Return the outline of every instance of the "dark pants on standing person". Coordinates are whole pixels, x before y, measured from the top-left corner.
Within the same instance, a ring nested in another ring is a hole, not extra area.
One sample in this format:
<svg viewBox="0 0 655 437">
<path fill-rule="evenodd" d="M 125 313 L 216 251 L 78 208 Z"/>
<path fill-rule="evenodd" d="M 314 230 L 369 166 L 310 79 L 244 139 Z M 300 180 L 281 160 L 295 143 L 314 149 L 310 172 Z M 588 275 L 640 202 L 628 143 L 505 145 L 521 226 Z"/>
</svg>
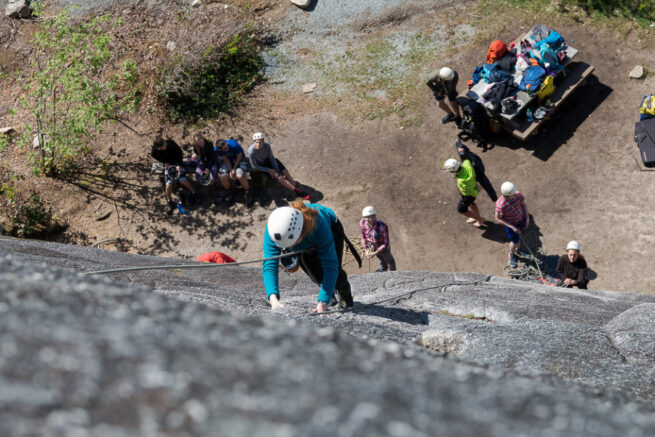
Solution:
<svg viewBox="0 0 655 437">
<path fill-rule="evenodd" d="M 334 290 L 340 291 L 342 290 L 350 292 L 350 286 L 346 272 L 342 269 L 342 263 L 344 244 L 344 231 L 341 222 L 338 220 L 330 225 L 333 233 L 335 246 L 339 269 L 338 276 Z M 310 250 L 303 252 L 299 256 L 299 264 L 303 271 L 317 284 L 322 284 L 323 278 L 323 272 L 321 262 L 315 247 Z"/>
<path fill-rule="evenodd" d="M 497 194 L 494 188 L 484 172 L 476 172 L 476 177 L 477 181 L 480 185 L 486 192 L 493 202 L 497 202 L 498 198 Z"/>
<path fill-rule="evenodd" d="M 395 259 L 393 257 L 391 253 L 390 248 L 388 248 L 376 254 L 379 261 L 379 271 L 383 272 L 388 270 L 391 271 L 395 271 L 396 269 Z"/>
</svg>

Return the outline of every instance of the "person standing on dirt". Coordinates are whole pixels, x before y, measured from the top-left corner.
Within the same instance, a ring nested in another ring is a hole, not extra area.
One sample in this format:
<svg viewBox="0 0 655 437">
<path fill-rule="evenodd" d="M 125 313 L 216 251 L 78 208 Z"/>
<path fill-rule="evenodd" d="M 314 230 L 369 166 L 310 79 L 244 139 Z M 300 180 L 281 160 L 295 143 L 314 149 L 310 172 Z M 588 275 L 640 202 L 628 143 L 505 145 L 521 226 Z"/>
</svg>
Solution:
<svg viewBox="0 0 655 437">
<path fill-rule="evenodd" d="M 173 185 L 175 181 L 169 174 L 169 167 L 175 167 L 179 176 L 179 182 L 191 193 L 194 198 L 196 193 L 191 183 L 185 176 L 183 166 L 183 156 L 181 148 L 170 138 L 163 140 L 162 135 L 157 135 L 153 142 L 151 152 L 151 156 L 156 160 L 164 164 L 165 195 L 172 212 L 178 204 L 172 200 Z"/>
<path fill-rule="evenodd" d="M 457 211 L 467 217 L 467 223 L 470 223 L 479 228 L 485 223 L 486 219 L 481 216 L 475 201 L 478 194 L 476 175 L 470 160 L 467 159 L 460 163 L 457 159 L 451 158 L 444 163 L 443 170 L 452 173 L 457 181 L 457 186 L 461 194 L 461 198 L 457 207 Z"/>
<path fill-rule="evenodd" d="M 258 132 L 253 135 L 254 142 L 248 149 L 248 156 L 252 169 L 275 180 L 283 186 L 295 192 L 300 197 L 307 200 L 311 197 L 296 186 L 296 183 L 284 165 L 273 154 L 270 144 L 264 141 L 264 134 Z"/>
<path fill-rule="evenodd" d="M 454 121 L 459 128 L 462 120 L 459 105 L 456 103 L 458 75 L 456 71 L 448 67 L 443 67 L 437 72 L 431 75 L 426 84 L 433 92 L 435 100 L 437 100 L 439 107 L 447 114 L 441 120 L 443 124 Z M 444 102 L 446 97 L 448 98 L 448 103 Z"/>
<path fill-rule="evenodd" d="M 573 240 L 567 244 L 567 254 L 561 256 L 558 261 L 557 267 L 557 271 L 563 279 L 563 285 L 568 287 L 575 286 L 581 289 L 587 289 L 588 279 L 588 269 L 586 261 L 580 253 L 580 245 L 577 241 Z"/>
<path fill-rule="evenodd" d="M 202 134 L 199 133 L 194 136 L 194 150 L 197 156 L 196 177 L 199 182 L 203 176 L 203 174 L 210 178 L 210 184 L 214 186 L 218 184 L 218 159 L 212 143 L 205 138 Z"/>
<path fill-rule="evenodd" d="M 342 267 L 342 261 L 344 242 L 347 242 L 342 224 L 332 210 L 324 206 L 316 204 L 305 204 L 300 198 L 289 205 L 275 209 L 269 217 L 265 231 L 263 247 L 265 258 L 279 256 L 285 248 L 295 252 L 303 252 L 298 255 L 300 266 L 314 283 L 321 285 L 316 307 L 312 312 L 321 313 L 327 311 L 327 306 L 331 303 L 336 290 L 341 308 L 348 308 L 353 306 L 351 287 L 346 273 Z M 279 259 L 266 259 L 262 265 L 262 276 L 268 300 L 273 310 L 285 306 L 281 303 L 278 285 Z M 361 259 L 356 257 L 361 268 Z"/>
<path fill-rule="evenodd" d="M 484 165 L 480 157 L 472 151 L 458 139 L 455 145 L 455 147 L 461 162 L 468 159 L 471 163 L 475 172 L 475 176 L 477 181 L 487 193 L 493 202 L 496 202 L 498 198 L 496 191 L 486 175 Z"/>
<path fill-rule="evenodd" d="M 220 174 L 221 183 L 227 194 L 225 198 L 226 202 L 231 202 L 233 198 L 233 188 L 231 181 L 238 180 L 241 185 L 246 191 L 246 204 L 250 206 L 252 202 L 252 196 L 247 175 L 248 166 L 245 157 L 245 152 L 235 139 L 223 140 L 220 139 L 216 141 L 216 149 L 219 159 L 221 159 Z"/>
<path fill-rule="evenodd" d="M 379 267 L 376 272 L 392 271 L 396 270 L 395 260 L 390 250 L 390 244 L 388 228 L 387 224 L 376 217 L 376 209 L 372 206 L 366 206 L 362 212 L 362 218 L 359 223 L 362 246 L 365 248 L 365 256 L 369 259 L 376 255 L 379 261 Z"/>
<path fill-rule="evenodd" d="M 509 182 L 504 182 L 501 186 L 501 197 L 496 201 L 495 210 L 495 220 L 504 225 L 505 225 L 506 234 L 510 240 L 508 260 L 510 267 L 518 267 L 517 256 L 526 257 L 527 253 L 519 249 L 521 238 L 521 232 L 529 227 L 529 217 L 525 197 L 518 191 L 513 183 Z"/>
</svg>

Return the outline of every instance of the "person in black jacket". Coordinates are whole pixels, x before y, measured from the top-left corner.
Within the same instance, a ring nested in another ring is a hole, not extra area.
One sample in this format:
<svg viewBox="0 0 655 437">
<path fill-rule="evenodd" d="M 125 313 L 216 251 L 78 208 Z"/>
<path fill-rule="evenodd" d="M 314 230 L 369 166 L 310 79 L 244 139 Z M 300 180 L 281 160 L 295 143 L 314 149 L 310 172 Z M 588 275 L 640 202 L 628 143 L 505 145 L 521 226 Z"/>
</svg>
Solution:
<svg viewBox="0 0 655 437">
<path fill-rule="evenodd" d="M 498 198 L 497 193 L 486 175 L 484 165 L 480 157 L 474 153 L 465 145 L 459 140 L 457 140 L 455 146 L 457 152 L 461 161 L 469 159 L 475 171 L 476 179 L 477 181 L 487 193 L 493 202 L 496 202 Z"/>
<path fill-rule="evenodd" d="M 588 269 L 586 261 L 580 254 L 580 246 L 578 242 L 574 240 L 568 243 L 567 248 L 567 254 L 561 256 L 558 261 L 557 271 L 563 280 L 563 285 L 568 287 L 575 286 L 581 289 L 587 289 L 588 279 Z"/>
<path fill-rule="evenodd" d="M 166 198 L 171 209 L 175 208 L 177 204 L 172 198 L 173 186 L 174 180 L 170 178 L 167 171 L 171 166 L 175 166 L 179 174 L 179 182 L 195 196 L 195 190 L 190 182 L 185 176 L 184 171 L 182 166 L 183 162 L 183 156 L 181 148 L 173 140 L 169 138 L 165 140 L 159 135 L 154 139 L 151 151 L 151 156 L 156 160 L 164 164 L 165 170 L 164 174 L 165 184 L 165 192 Z"/>
</svg>

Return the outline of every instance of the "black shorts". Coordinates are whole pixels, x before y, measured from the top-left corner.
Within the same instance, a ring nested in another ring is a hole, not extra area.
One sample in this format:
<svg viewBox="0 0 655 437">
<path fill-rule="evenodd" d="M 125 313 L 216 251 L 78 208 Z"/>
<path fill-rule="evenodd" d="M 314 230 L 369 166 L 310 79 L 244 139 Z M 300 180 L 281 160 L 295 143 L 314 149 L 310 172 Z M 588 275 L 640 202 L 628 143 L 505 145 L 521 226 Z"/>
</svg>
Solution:
<svg viewBox="0 0 655 437">
<path fill-rule="evenodd" d="M 464 213 L 468 210 L 470 205 L 475 203 L 476 198 L 472 196 L 466 196 L 462 195 L 457 207 L 457 211 L 460 213 Z"/>
</svg>

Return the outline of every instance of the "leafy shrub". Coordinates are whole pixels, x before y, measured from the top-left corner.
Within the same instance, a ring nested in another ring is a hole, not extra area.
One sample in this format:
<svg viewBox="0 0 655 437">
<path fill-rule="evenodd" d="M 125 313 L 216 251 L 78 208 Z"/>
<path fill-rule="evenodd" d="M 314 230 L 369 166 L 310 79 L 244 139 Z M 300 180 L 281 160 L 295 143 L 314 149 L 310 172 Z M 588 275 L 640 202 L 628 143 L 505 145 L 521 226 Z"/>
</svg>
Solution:
<svg viewBox="0 0 655 437">
<path fill-rule="evenodd" d="M 62 230 L 63 226 L 53 213 L 52 208 L 39 194 L 33 191 L 25 198 L 16 184 L 18 178 L 14 173 L 9 171 L 4 167 L 0 167 L 0 171 L 3 181 L 0 187 L 0 206 L 2 213 L 2 232 L 17 237 L 44 237 L 50 234 Z"/>
<path fill-rule="evenodd" d="M 169 118 L 175 121 L 195 121 L 200 118 L 212 118 L 228 110 L 237 102 L 243 94 L 251 89 L 261 77 L 260 72 L 262 61 L 253 35 L 247 31 L 246 34 L 237 34 L 227 43 L 222 46 L 208 47 L 202 55 L 187 54 L 176 58 L 163 68 L 157 86 L 157 90 L 160 102 Z"/>
<path fill-rule="evenodd" d="M 113 39 L 108 33 L 119 21 L 108 15 L 99 16 L 83 22 L 75 22 L 65 9 L 55 17 L 43 17 L 41 27 L 33 38 L 32 72 L 25 80 L 25 96 L 21 101 L 34 117 L 34 124 L 26 130 L 22 144 L 31 145 L 33 135 L 37 134 L 41 144 L 39 153 L 31 155 L 34 172 L 52 176 L 59 174 L 75 161 L 78 154 L 86 150 L 89 140 L 102 130 L 102 124 L 108 120 L 119 120 L 121 116 L 133 112 L 140 103 L 140 90 L 136 83 L 138 78 L 135 61 L 125 60 L 120 69 L 114 68 Z"/>
</svg>

